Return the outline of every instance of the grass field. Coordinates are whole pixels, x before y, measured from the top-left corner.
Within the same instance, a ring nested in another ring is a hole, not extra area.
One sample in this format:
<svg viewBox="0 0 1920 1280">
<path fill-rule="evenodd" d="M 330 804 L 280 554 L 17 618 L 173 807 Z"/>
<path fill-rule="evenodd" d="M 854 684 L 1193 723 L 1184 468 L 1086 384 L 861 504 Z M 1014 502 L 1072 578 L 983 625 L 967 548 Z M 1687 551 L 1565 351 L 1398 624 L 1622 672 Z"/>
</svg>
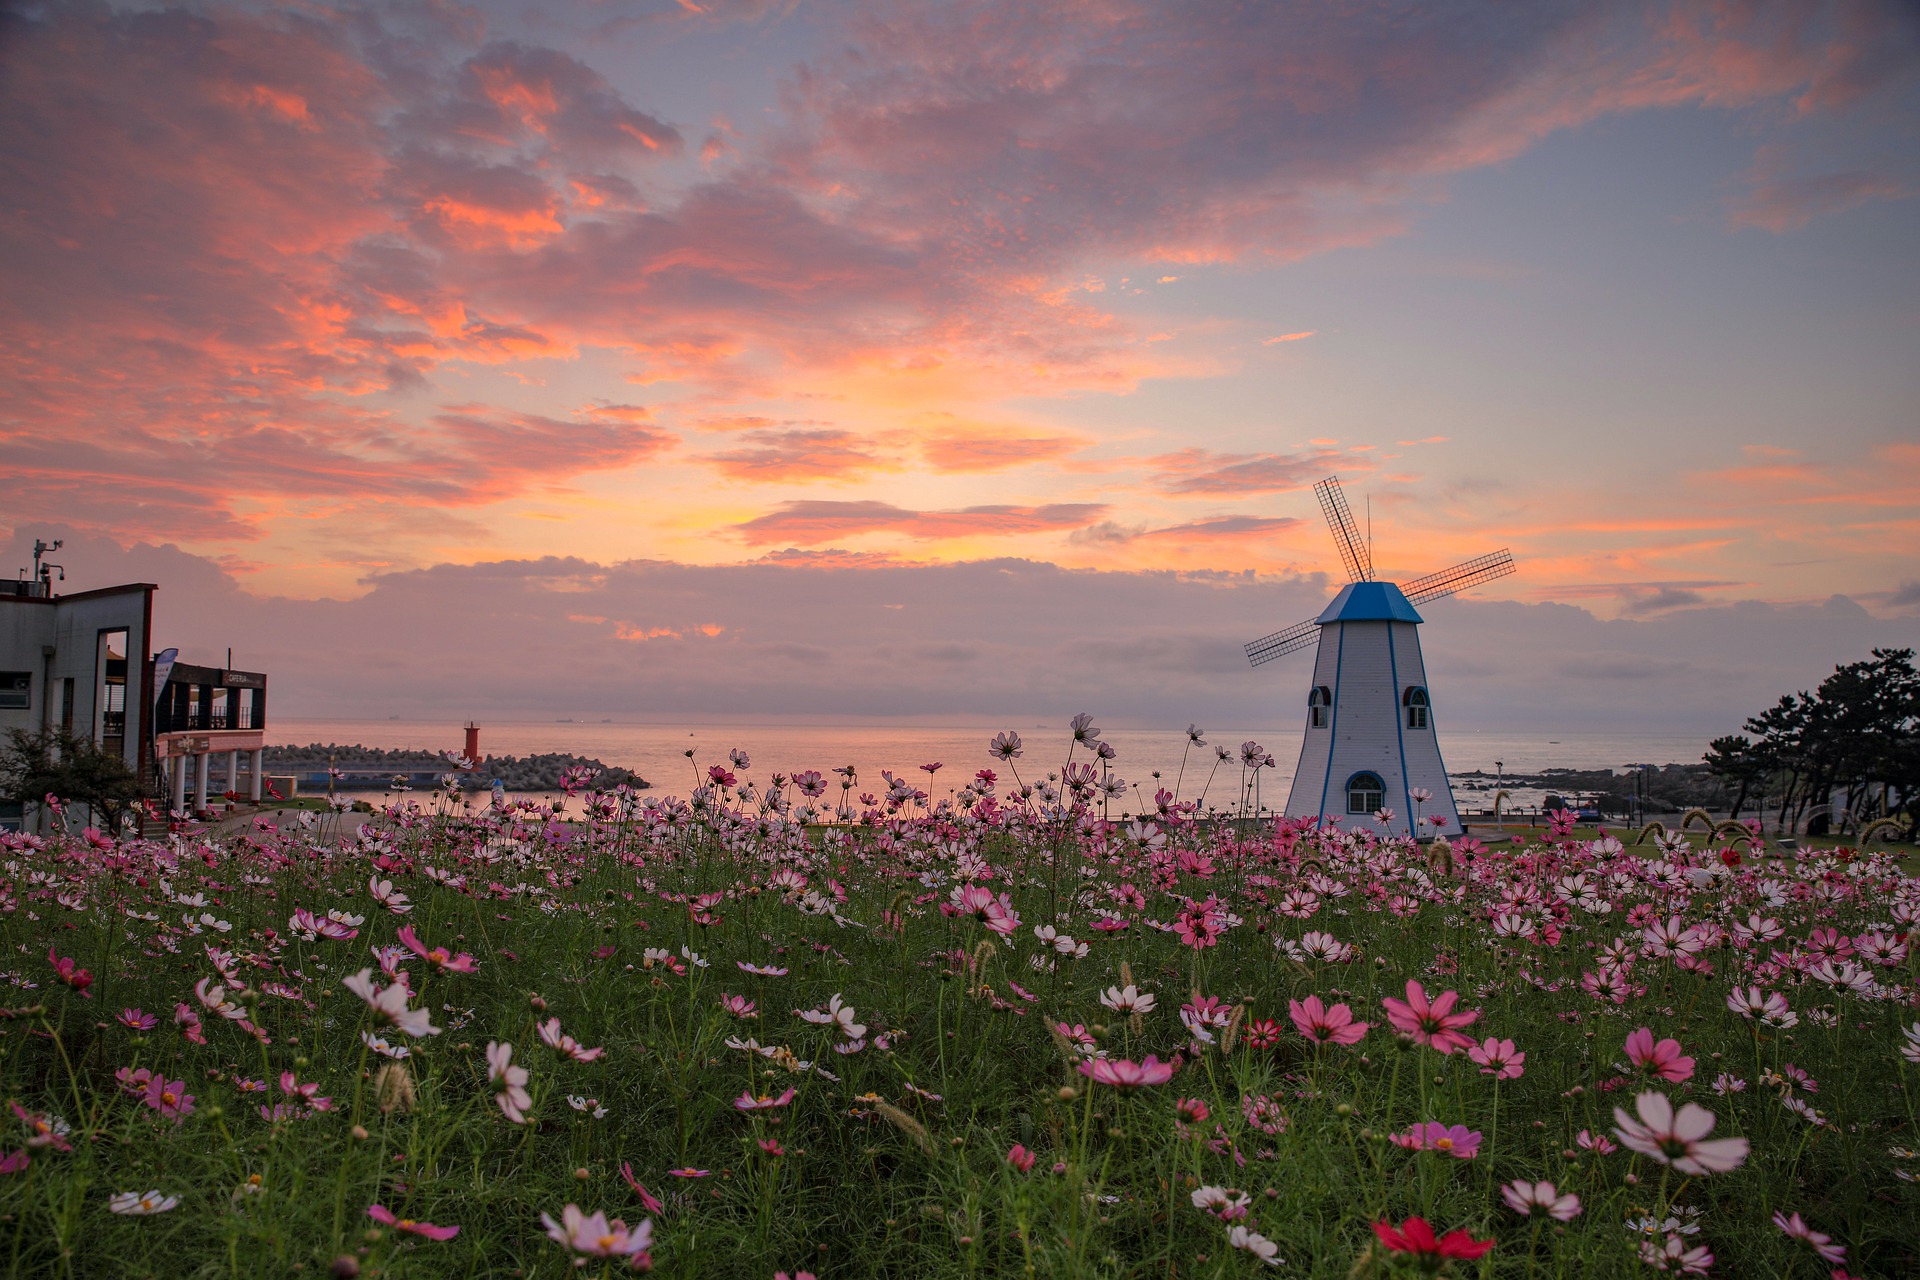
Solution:
<svg viewBox="0 0 1920 1280">
<path fill-rule="evenodd" d="M 1196 827 L 1175 801 L 1149 821 L 1104 824 L 1084 774 L 1021 795 L 1006 759 L 951 807 L 929 809 L 904 786 L 846 827 L 819 826 L 817 778 L 718 781 L 686 803 L 586 794 L 563 820 L 541 811 L 390 814 L 341 843 L 323 816 L 216 841 L 189 831 L 162 842 L 6 837 L 0 1084 L 13 1106 L 0 1152 L 0 1249 L 10 1276 L 557 1276 L 648 1266 L 670 1276 L 1197 1276 L 1431 1273 L 1495 1276 L 1900 1276 L 1920 1272 L 1914 1089 L 1920 1043 L 1910 931 L 1920 887 L 1885 853 L 1640 848 L 1543 830 L 1532 843 L 1420 848 L 1331 830 Z"/>
</svg>

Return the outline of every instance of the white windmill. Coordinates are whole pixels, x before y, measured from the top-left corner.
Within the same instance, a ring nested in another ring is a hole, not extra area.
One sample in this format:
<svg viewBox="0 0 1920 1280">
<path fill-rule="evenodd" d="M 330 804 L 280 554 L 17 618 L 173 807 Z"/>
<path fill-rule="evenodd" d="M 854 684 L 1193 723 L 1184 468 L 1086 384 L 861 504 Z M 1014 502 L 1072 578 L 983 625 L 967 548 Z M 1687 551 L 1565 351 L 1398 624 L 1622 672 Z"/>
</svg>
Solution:
<svg viewBox="0 0 1920 1280">
<path fill-rule="evenodd" d="M 1423 620 L 1414 607 L 1516 572 L 1506 548 L 1399 586 L 1374 580 L 1370 550 L 1357 527 L 1335 476 L 1313 486 L 1338 547 L 1350 581 L 1319 616 L 1248 644 L 1245 649 L 1254 667 L 1315 643 L 1318 647 L 1304 739 L 1285 813 L 1292 818 L 1330 817 L 1385 834 L 1407 835 L 1421 819 L 1442 818 L 1442 823 L 1421 822 L 1422 835 L 1459 835 L 1462 829 L 1437 741 L 1434 711 L 1416 629 Z M 1416 804 L 1415 790 L 1430 796 Z M 1375 815 L 1391 810 L 1388 823 Z"/>
</svg>

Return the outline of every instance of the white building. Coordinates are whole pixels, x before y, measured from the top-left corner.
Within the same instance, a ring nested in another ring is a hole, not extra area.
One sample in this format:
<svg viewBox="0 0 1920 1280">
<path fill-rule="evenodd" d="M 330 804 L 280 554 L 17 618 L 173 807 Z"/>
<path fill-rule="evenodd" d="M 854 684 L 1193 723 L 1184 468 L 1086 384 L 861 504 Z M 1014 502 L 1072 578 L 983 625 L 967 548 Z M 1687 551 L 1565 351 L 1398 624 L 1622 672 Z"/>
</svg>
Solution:
<svg viewBox="0 0 1920 1280">
<path fill-rule="evenodd" d="M 46 581 L 0 581 L 0 733 L 17 728 L 30 732 L 58 731 L 89 739 L 120 758 L 143 777 L 151 760 L 149 736 L 153 669 L 149 654 L 154 584 L 129 584 L 61 596 L 52 594 Z M 18 826 L 24 815 L 0 809 L 0 820 Z"/>
<path fill-rule="evenodd" d="M 53 594 L 50 574 L 40 573 L 32 580 L 0 581 L 0 734 L 17 729 L 32 733 L 57 732 L 89 740 L 123 760 L 136 776 L 170 800 L 172 809 L 206 810 L 211 793 L 261 799 L 266 677 L 261 673 L 192 666 L 153 656 L 152 607 L 156 584 L 136 583 L 65 595 Z M 0 826 L 20 827 L 39 815 L 0 802 Z"/>
<path fill-rule="evenodd" d="M 1368 580 L 1348 584 L 1318 618 L 1318 648 L 1302 749 L 1285 813 L 1292 818 L 1332 817 L 1350 828 L 1366 827 L 1384 834 L 1405 835 L 1420 821 L 1420 837 L 1459 836 L 1462 828 L 1441 754 L 1417 629 L 1423 619 L 1395 584 Z M 1416 788 L 1430 794 L 1424 802 L 1414 798 Z M 1389 821 L 1375 815 L 1390 810 Z"/>
</svg>

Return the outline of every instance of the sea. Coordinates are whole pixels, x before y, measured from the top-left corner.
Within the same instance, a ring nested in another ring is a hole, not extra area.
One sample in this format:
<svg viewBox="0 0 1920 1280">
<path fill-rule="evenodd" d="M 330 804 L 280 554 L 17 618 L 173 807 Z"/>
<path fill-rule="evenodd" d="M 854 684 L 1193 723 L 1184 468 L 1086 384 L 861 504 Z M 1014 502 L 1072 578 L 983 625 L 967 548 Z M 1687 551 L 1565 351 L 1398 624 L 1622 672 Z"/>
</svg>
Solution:
<svg viewBox="0 0 1920 1280">
<path fill-rule="evenodd" d="M 906 778 L 936 797 L 953 793 L 978 770 L 990 767 L 1002 781 L 1036 782 L 1067 761 L 1071 733 L 1065 724 L 846 722 L 688 722 L 572 719 L 568 720 L 489 720 L 480 725 L 482 755 L 574 754 L 636 771 L 655 794 L 685 796 L 714 764 L 728 765 L 733 750 L 747 754 L 746 777 L 762 783 L 773 774 L 817 770 L 840 792 L 831 770 L 851 765 L 856 770 L 857 794 L 884 790 L 883 770 Z M 1258 742 L 1275 758 L 1276 767 L 1259 771 L 1257 803 L 1283 806 L 1300 746 L 1301 726 L 1249 725 L 1207 731 L 1204 746 L 1190 746 L 1184 726 L 1159 729 L 1098 726 L 1116 753 L 1108 767 L 1133 789 L 1120 810 L 1135 811 L 1161 787 L 1208 805 L 1231 809 L 1240 801 L 1243 772 L 1238 762 L 1241 743 Z M 1507 774 L 1537 774 L 1552 768 L 1620 770 L 1633 765 L 1698 762 L 1707 745 L 1705 734 L 1468 731 L 1445 734 L 1440 741 L 1463 813 L 1492 808 L 1495 779 Z M 458 752 L 465 740 L 462 720 L 279 718 L 266 731 L 268 746 L 326 744 Z M 988 744 L 1001 729 L 1019 733 L 1024 752 L 1010 763 L 996 760 Z M 1508 811 L 1538 809 L 1549 793 L 1542 789 L 1509 787 Z M 1233 760 L 1216 764 L 1214 744 L 1231 749 Z M 1084 747 L 1073 752 L 1075 762 L 1089 759 Z"/>
</svg>

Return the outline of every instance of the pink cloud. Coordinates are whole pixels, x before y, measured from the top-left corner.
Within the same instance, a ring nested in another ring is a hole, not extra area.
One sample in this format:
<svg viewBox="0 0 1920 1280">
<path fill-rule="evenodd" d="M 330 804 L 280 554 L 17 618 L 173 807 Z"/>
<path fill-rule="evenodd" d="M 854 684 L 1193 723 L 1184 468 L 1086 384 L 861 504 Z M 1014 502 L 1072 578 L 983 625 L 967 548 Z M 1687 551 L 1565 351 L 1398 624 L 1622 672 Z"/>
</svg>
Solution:
<svg viewBox="0 0 1920 1280">
<path fill-rule="evenodd" d="M 1009 434 L 1001 431 L 951 428 L 936 430 L 923 437 L 921 447 L 927 462 L 937 470 L 950 473 L 973 473 L 992 472 L 1063 457 L 1084 448 L 1088 441 L 1076 437 Z"/>
<path fill-rule="evenodd" d="M 867 442 L 852 433 L 834 428 L 755 429 L 744 432 L 740 446 L 705 456 L 704 461 L 731 479 L 772 483 L 846 479 L 892 465 L 872 452 Z"/>
<path fill-rule="evenodd" d="M 1732 204 L 1728 217 L 1734 227 L 1756 227 L 1780 234 L 1799 229 L 1817 218 L 1844 212 L 1875 200 L 1906 199 L 1915 193 L 1894 175 L 1867 169 L 1860 169 L 1796 175 L 1788 174 L 1786 156 L 1777 148 L 1763 148 L 1748 176 L 1749 189 Z"/>
<path fill-rule="evenodd" d="M 637 383 L 681 382 L 710 417 L 731 416 L 742 395 L 871 368 L 966 370 L 986 397 L 1044 388 L 1124 390 L 1181 367 L 1076 283 L 1092 261 L 1287 259 L 1395 233 L 1450 174 L 1511 156 L 1550 130 L 1645 107 L 1790 101 L 1804 113 L 1857 102 L 1912 67 L 1913 43 L 1887 9 L 1861 2 L 1770 9 L 1683 1 L 1651 20 L 1634 10 L 1459 5 L 1413 25 L 1383 11 L 1186 4 L 878 4 L 831 12 L 825 55 L 791 73 L 773 123 L 698 181 L 681 132 L 580 57 L 490 37 L 477 11 L 427 5 L 371 10 L 53 6 L 11 19 L 0 65 L 0 165 L 10 180 L 0 219 L 0 368 L 18 427 L 0 433 L 0 469 L 38 479 L 16 498 L 28 515 L 146 520 L 176 536 L 246 537 L 293 492 L 353 509 L 400 499 L 466 507 L 659 454 L 669 436 L 603 433 L 609 415 L 522 403 L 439 414 L 440 387 L 471 370 L 606 355 Z M 1311 478 L 1283 454 L 1191 454 L 1161 463 L 1162 491 L 1199 497 L 1284 492 Z M 935 435 L 922 448 L 935 470 L 979 473 L 1065 457 L 1068 439 Z M 1752 225 L 1772 225 L 1886 194 L 1869 174 L 1834 174 L 1756 194 Z M 715 456 L 742 475 L 832 452 L 857 467 L 864 444 L 757 437 Z M 922 511 L 905 528 L 942 527 Z"/>
<path fill-rule="evenodd" d="M 859 534 L 886 531 L 921 540 L 1025 534 L 1074 529 L 1091 523 L 1108 509 L 1104 503 L 1062 503 L 1033 506 L 985 505 L 950 511 L 915 511 L 878 501 L 797 501 L 784 504 L 777 510 L 735 526 L 738 537 L 752 545 L 790 543 L 802 546 L 816 545 Z"/>
<path fill-rule="evenodd" d="M 1319 450 L 1295 454 L 1219 454 L 1194 447 L 1151 460 L 1159 468 L 1153 482 L 1163 491 L 1184 496 L 1230 496 L 1288 492 L 1307 488 L 1333 471 L 1372 471 L 1362 451 Z"/>
</svg>

